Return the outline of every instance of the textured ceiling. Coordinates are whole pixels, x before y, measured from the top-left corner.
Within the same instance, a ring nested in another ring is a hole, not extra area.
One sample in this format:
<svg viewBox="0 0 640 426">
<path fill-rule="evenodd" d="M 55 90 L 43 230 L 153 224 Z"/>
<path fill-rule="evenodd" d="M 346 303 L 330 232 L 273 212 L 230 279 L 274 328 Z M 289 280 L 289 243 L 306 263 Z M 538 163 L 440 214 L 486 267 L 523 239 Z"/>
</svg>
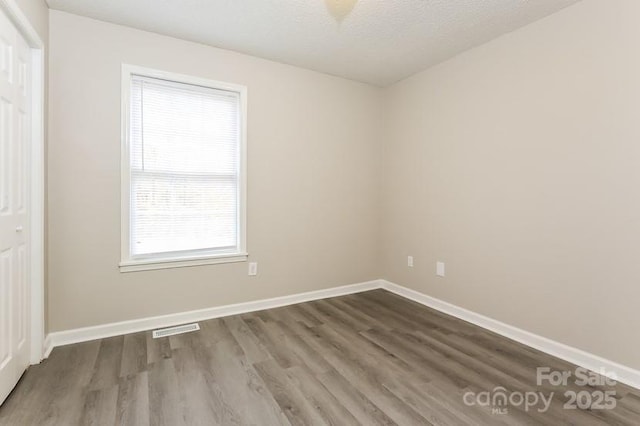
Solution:
<svg viewBox="0 0 640 426">
<path fill-rule="evenodd" d="M 253 55 L 381 86 L 388 85 L 473 47 L 555 12 L 580 0 L 359 0 L 349 15 L 338 23 L 329 12 L 325 0 L 49 0 L 49 7 L 89 17 Z M 335 3 L 348 0 L 328 0 Z"/>
</svg>

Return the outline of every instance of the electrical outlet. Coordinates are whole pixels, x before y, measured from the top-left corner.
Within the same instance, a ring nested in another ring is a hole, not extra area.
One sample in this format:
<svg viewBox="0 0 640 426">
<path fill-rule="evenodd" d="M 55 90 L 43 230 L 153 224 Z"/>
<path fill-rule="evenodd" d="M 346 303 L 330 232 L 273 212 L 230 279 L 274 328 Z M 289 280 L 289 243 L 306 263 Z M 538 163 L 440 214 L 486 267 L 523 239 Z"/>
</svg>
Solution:
<svg viewBox="0 0 640 426">
<path fill-rule="evenodd" d="M 407 263 L 408 267 L 412 267 L 414 266 L 413 263 L 413 256 L 408 256 L 407 261 Z"/>
<path fill-rule="evenodd" d="M 256 276 L 258 272 L 258 266 L 257 262 L 250 262 L 249 264 L 248 275 L 251 276 Z"/>
<path fill-rule="evenodd" d="M 440 277 L 444 277 L 445 275 L 445 263 L 443 262 L 438 261 L 436 264 L 436 275 Z"/>
</svg>

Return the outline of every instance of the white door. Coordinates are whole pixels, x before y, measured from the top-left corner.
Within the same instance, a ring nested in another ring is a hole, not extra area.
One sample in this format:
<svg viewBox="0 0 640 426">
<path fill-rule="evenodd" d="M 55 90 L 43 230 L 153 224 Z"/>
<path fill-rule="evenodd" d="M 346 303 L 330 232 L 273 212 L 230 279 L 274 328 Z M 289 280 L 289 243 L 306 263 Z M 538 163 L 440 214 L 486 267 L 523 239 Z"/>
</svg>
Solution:
<svg viewBox="0 0 640 426">
<path fill-rule="evenodd" d="M 4 13 L 0 9 L 0 404 L 5 400 L 29 364 L 30 298 L 29 275 L 29 187 L 29 136 L 31 115 L 30 106 L 30 48 Z"/>
</svg>

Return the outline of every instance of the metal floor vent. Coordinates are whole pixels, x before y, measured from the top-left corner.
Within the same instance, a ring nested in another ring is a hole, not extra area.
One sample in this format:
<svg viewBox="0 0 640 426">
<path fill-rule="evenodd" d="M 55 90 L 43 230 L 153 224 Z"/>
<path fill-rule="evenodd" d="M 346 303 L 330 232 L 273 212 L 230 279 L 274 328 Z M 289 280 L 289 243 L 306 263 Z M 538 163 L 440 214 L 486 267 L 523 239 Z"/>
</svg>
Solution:
<svg viewBox="0 0 640 426">
<path fill-rule="evenodd" d="M 153 333 L 153 339 L 164 337 L 196 331 L 200 330 L 199 323 L 194 323 L 190 324 L 172 327 L 162 329 L 154 330 Z"/>
</svg>

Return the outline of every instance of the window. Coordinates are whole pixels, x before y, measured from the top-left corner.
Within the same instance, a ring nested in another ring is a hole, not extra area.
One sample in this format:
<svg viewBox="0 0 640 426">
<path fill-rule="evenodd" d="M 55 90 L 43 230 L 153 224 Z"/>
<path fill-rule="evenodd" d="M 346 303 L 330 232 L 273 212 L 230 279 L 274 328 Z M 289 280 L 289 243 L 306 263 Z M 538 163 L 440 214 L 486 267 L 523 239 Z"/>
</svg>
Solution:
<svg viewBox="0 0 640 426">
<path fill-rule="evenodd" d="M 124 65 L 123 70 L 122 219 L 122 260 L 120 267 L 123 272 L 246 260 L 245 243 L 245 150 L 246 88 L 233 85 Z"/>
</svg>

